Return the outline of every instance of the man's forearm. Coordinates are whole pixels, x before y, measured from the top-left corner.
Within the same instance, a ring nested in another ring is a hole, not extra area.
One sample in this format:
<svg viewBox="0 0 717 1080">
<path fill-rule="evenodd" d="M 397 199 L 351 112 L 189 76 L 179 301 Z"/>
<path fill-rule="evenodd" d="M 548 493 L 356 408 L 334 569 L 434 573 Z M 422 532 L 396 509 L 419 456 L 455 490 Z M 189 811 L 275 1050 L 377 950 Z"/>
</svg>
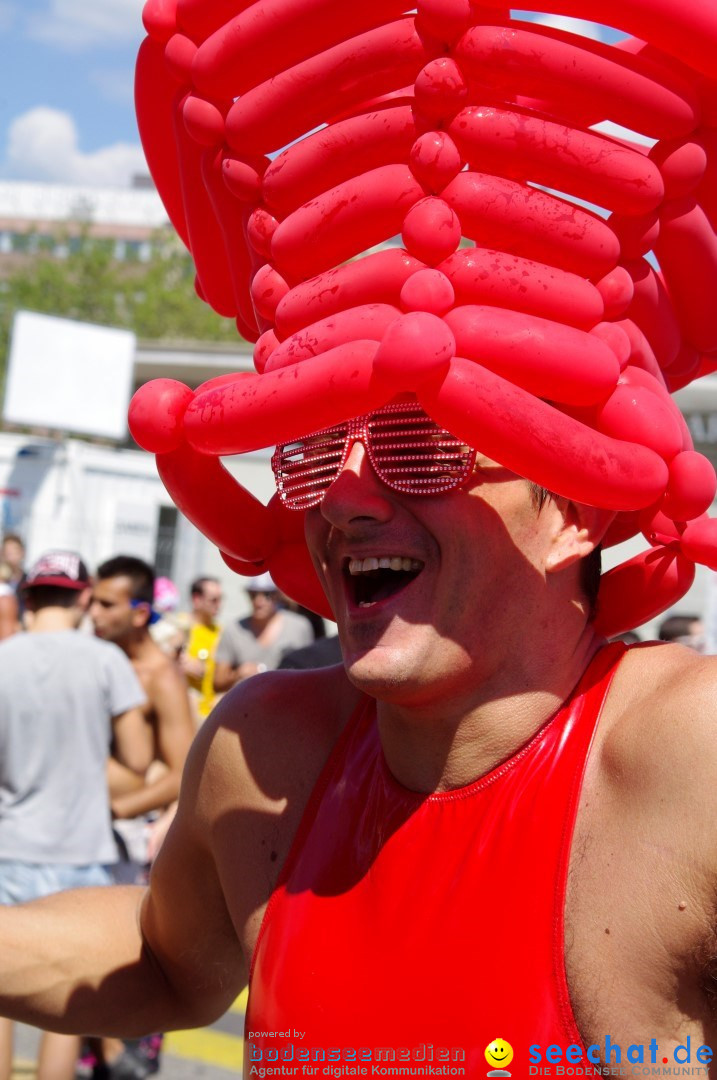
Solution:
<svg viewBox="0 0 717 1080">
<path fill-rule="evenodd" d="M 140 789 L 144 786 L 144 777 L 123 765 L 114 758 L 109 757 L 107 767 L 107 777 L 110 797 L 115 798 Z"/>
<path fill-rule="evenodd" d="M 139 928 L 139 908 L 144 889 L 132 887 L 112 887 L 64 892 L 26 905 L 0 907 L 0 1014 L 44 1029 L 70 1033 L 135 1037 L 169 1027 L 183 1020 L 177 1001 L 142 938 Z"/>
<path fill-rule="evenodd" d="M 169 771 L 155 781 L 136 790 L 126 792 L 112 799 L 112 809 L 115 816 L 124 819 L 136 817 L 154 810 L 163 810 L 177 799 L 181 780 L 181 771 Z"/>
<path fill-rule="evenodd" d="M 213 681 L 213 689 L 215 693 L 226 693 L 236 685 L 240 680 L 239 669 L 233 668 L 219 675 L 215 674 Z"/>
<path fill-rule="evenodd" d="M 248 678 L 256 674 L 266 670 L 266 664 L 258 663 L 251 661 L 242 661 L 238 666 L 227 671 L 223 671 L 219 668 L 219 674 L 215 670 L 215 675 L 213 685 L 215 692 L 226 692 L 234 686 Z"/>
</svg>

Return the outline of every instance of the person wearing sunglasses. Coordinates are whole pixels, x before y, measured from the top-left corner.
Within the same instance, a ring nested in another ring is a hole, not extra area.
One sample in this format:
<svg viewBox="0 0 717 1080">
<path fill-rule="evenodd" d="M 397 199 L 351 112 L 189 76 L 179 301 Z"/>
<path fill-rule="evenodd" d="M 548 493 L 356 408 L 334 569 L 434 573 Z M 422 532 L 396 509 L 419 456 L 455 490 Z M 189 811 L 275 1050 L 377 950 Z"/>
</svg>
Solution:
<svg viewBox="0 0 717 1080">
<path fill-rule="evenodd" d="M 292 595 L 329 607 L 337 622 L 344 663 L 319 670 L 261 672 L 229 691 L 199 731 L 184 772 L 178 810 L 146 889 L 62 897 L 0 913 L 0 1012 L 52 1026 L 132 1036 L 215 1021 L 249 982 L 244 1075 L 486 1075 L 486 1047 L 517 1076 L 542 1073 L 715 1067 L 715 753 L 716 662 L 676 645 L 606 643 L 594 626 L 601 543 L 617 511 L 658 510 L 675 457 L 702 479 L 710 468 L 692 456 L 667 391 L 714 365 L 714 253 L 710 76 L 717 27 L 712 4 L 627 0 L 614 15 L 634 38 L 581 45 L 573 31 L 529 28 L 499 4 L 428 0 L 411 5 L 149 0 L 136 94 L 149 160 L 171 217 L 195 256 L 198 293 L 256 342 L 255 370 L 212 379 L 197 390 L 163 379 L 135 395 L 131 426 L 175 497 L 244 577 L 267 572 Z M 278 496 L 268 509 L 227 481 L 220 459 L 272 443 Z M 683 536 L 679 514 L 695 491 L 678 483 L 673 533 L 656 527 L 657 570 L 715 555 L 702 530 Z M 573 14 L 600 18 L 599 4 L 560 4 Z M 643 257 L 655 245 L 664 277 Z M 625 145 L 634 128 L 650 151 Z M 618 121 L 619 138 L 592 129 Z M 400 233 L 403 247 L 372 248 Z M 601 214 L 584 208 L 595 190 Z"/>
<path fill-rule="evenodd" d="M 711 804 L 711 663 L 677 646 L 606 645 L 591 628 L 601 539 L 612 514 L 545 493 L 452 436 L 410 401 L 402 401 L 278 448 L 272 461 L 280 496 L 289 510 L 302 511 L 313 562 L 336 614 L 345 664 L 316 671 L 266 672 L 227 694 L 200 732 L 186 769 L 177 817 L 155 864 L 148 892 L 94 897 L 89 921 L 69 895 L 44 909 L 0 912 L 3 943 L 10 928 L 23 949 L 64 970 L 52 987 L 12 949 L 3 951 L 2 1008 L 16 1016 L 36 1010 L 64 1031 L 81 1024 L 125 1035 L 207 1022 L 227 1008 L 251 972 L 245 1060 L 330 1060 L 376 1062 L 375 1052 L 452 1060 L 473 1076 L 489 1039 L 501 1034 L 524 1060 L 552 1046 L 577 1047 L 586 1063 L 606 1061 L 604 1038 L 648 1046 L 647 1032 L 666 1055 L 682 1044 L 707 1045 L 711 1013 L 701 991 L 710 969 L 710 829 L 690 808 Z M 692 965 L 674 978 L 693 999 L 688 1016 L 663 975 L 665 934 L 670 963 Z M 37 945 L 39 927 L 62 927 L 62 948 Z M 425 994 L 425 965 L 439 967 L 445 990 Z M 89 932 L 93 967 L 69 957 Z M 490 994 L 474 984 L 479 961 L 489 973 Z M 645 1017 L 639 1024 L 625 1014 L 627 1001 Z M 89 978 L 92 994 L 76 991 Z"/>
<path fill-rule="evenodd" d="M 249 578 L 245 586 L 251 609 L 247 616 L 230 622 L 225 628 L 216 648 L 216 665 L 213 685 L 216 692 L 225 692 L 241 681 L 263 671 L 277 669 L 285 653 L 309 645 L 313 640 L 313 631 L 309 621 L 304 615 L 283 609 L 279 592 L 269 573 Z"/>
</svg>

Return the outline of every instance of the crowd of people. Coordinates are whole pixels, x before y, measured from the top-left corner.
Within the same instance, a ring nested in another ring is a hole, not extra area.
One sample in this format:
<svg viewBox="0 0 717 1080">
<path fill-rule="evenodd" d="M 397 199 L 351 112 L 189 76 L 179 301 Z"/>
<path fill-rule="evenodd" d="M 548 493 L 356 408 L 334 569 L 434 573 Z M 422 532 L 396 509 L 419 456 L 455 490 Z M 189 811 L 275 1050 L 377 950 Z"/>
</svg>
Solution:
<svg viewBox="0 0 717 1080">
<path fill-rule="evenodd" d="M 287 665 L 325 632 L 306 615 L 290 610 L 268 573 L 246 581 L 250 614 L 221 626 L 222 585 L 217 578 L 203 575 L 191 584 L 191 612 L 179 613 L 179 592 L 169 579 L 156 577 L 152 567 L 135 556 L 119 555 L 103 562 L 92 576 L 84 560 L 74 552 L 48 550 L 25 573 L 23 541 L 15 535 L 4 537 L 0 607 L 3 638 L 0 642 L 0 904 L 16 904 L 71 887 L 144 883 L 175 814 L 183 766 L 195 733 L 225 690 L 256 673 Z M 158 1070 L 162 1035 L 127 1041 L 45 1033 L 40 1043 L 38 1080 L 73 1080 L 77 1076 L 137 1080 Z M 0 1018 L 0 1080 L 9 1080 L 12 1068 L 12 1024 Z M 323 663 L 341 659 L 330 648 Z"/>
</svg>

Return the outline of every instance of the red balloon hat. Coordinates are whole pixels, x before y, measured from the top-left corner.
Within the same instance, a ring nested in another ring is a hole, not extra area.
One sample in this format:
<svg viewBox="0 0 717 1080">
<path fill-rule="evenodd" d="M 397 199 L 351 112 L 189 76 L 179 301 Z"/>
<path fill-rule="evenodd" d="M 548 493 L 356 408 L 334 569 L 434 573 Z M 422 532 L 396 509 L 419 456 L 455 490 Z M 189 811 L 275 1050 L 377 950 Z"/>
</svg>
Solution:
<svg viewBox="0 0 717 1080">
<path fill-rule="evenodd" d="M 171 379 L 148 383 L 134 397 L 129 418 L 135 440 L 156 454 L 160 473 L 177 506 L 219 547 L 230 566 L 247 575 L 267 569 L 289 596 L 330 615 L 303 541 L 303 515 L 286 509 L 276 496 L 266 508 L 226 473 L 219 458 L 294 439 L 371 411 L 408 391 L 437 423 L 515 472 L 570 499 L 617 511 L 606 544 L 643 533 L 650 547 L 603 577 L 597 614 L 598 629 L 610 635 L 644 622 L 675 602 L 691 585 L 696 561 L 717 570 L 717 524 L 706 517 L 717 485 L 712 465 L 697 452 L 670 393 L 717 366 L 717 83 L 712 76 L 717 49 L 717 5 L 711 0 L 555 0 L 535 10 L 607 24 L 619 32 L 613 45 L 516 17 L 498 0 L 256 0 L 148 0 L 136 81 L 138 119 L 150 169 L 175 227 L 194 257 L 199 295 L 255 343 L 255 372 L 221 377 L 193 391 Z M 399 234 L 403 247 L 379 247 Z"/>
</svg>

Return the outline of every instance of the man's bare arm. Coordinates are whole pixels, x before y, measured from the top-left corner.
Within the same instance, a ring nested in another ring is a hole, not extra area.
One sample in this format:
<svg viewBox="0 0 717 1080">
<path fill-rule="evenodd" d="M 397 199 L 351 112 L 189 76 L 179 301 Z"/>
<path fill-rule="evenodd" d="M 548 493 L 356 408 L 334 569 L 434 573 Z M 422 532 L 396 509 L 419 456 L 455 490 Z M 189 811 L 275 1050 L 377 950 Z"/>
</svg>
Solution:
<svg viewBox="0 0 717 1080">
<path fill-rule="evenodd" d="M 109 793 L 111 799 L 138 790 L 144 786 L 144 776 L 135 772 L 120 764 L 112 755 L 108 760 L 106 773 Z"/>
<path fill-rule="evenodd" d="M 156 734 L 156 757 L 167 766 L 166 770 L 155 780 L 134 791 L 129 791 L 112 798 L 112 808 L 115 816 L 121 818 L 132 818 L 156 809 L 162 809 L 177 799 L 182 771 L 194 734 L 188 695 L 184 679 L 178 670 L 168 661 L 155 676 L 149 689 L 150 702 L 155 716 Z"/>
<path fill-rule="evenodd" d="M 239 683 L 256 674 L 261 670 L 257 663 L 250 661 L 245 661 L 233 668 L 228 662 L 216 662 L 213 683 L 213 690 L 218 693 L 226 692 Z"/>
<path fill-rule="evenodd" d="M 143 775 L 153 760 L 153 741 L 152 732 L 139 708 L 132 708 L 113 718 L 113 753 L 119 765 L 135 775 Z"/>
<path fill-rule="evenodd" d="M 62 893 L 25 905 L 0 908 L 0 1014 L 51 1030 L 135 1037 L 146 1032 L 207 1024 L 224 1012 L 246 981 L 242 951 L 225 902 L 210 841 L 214 800 L 210 767 L 207 781 L 203 778 L 214 735 L 209 731 L 192 756 L 179 812 L 153 870 L 149 889 L 111 887 Z"/>
<path fill-rule="evenodd" d="M 7 637 L 11 636 L 20 629 L 18 610 L 18 604 L 15 595 L 9 595 L 0 596 L 0 640 Z"/>
<path fill-rule="evenodd" d="M 220 693 L 226 692 L 234 686 L 238 680 L 238 670 L 234 668 L 227 662 L 216 662 L 213 680 L 213 688 L 215 692 Z"/>
</svg>

